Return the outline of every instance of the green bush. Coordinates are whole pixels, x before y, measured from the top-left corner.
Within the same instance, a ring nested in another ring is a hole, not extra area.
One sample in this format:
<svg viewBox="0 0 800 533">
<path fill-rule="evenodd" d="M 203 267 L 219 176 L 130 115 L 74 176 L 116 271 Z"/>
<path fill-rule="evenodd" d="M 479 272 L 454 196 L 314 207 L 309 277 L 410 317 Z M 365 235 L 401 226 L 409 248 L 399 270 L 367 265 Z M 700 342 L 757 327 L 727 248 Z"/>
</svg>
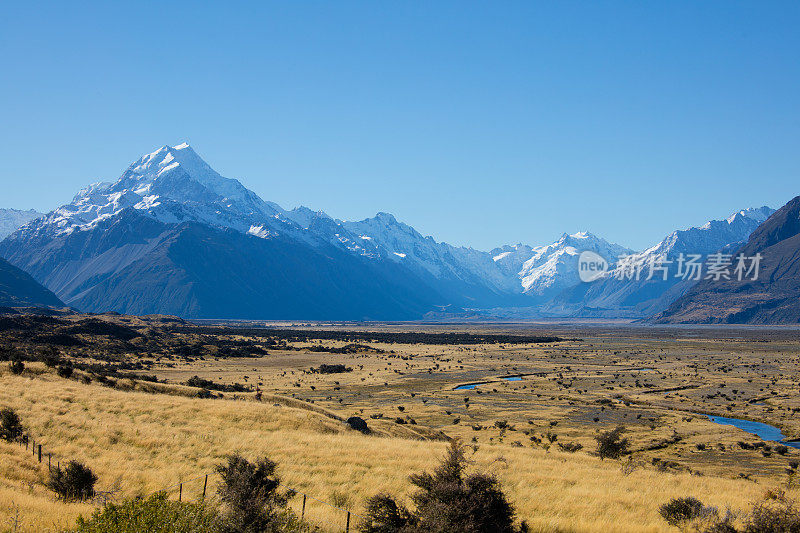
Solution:
<svg viewBox="0 0 800 533">
<path fill-rule="evenodd" d="M 513 533 L 517 531 L 528 531 L 524 523 L 520 529 L 514 528 L 514 508 L 507 500 L 496 478 L 491 475 L 480 473 L 465 475 L 467 463 L 464 446 L 459 441 L 453 441 L 442 463 L 433 472 L 412 475 L 410 479 L 412 484 L 420 489 L 411 496 L 416 508 L 413 513 L 384 493 L 368 500 L 366 515 L 359 526 L 361 531 L 367 533 L 388 533 L 392 532 L 415 533 L 449 533 L 454 532 L 487 533 Z"/>
<path fill-rule="evenodd" d="M 86 466 L 74 460 L 68 463 L 64 469 L 60 467 L 50 469 L 50 476 L 46 484 L 48 488 L 54 491 L 61 498 L 66 501 L 83 500 L 94 497 L 95 492 L 94 487 L 98 477 Z"/>
<path fill-rule="evenodd" d="M 597 453 L 601 459 L 608 458 L 617 459 L 628 452 L 629 442 L 627 438 L 623 438 L 622 435 L 625 431 L 625 426 L 618 426 L 615 429 L 600 433 L 594 437 L 597 442 Z"/>
<path fill-rule="evenodd" d="M 160 493 L 145 499 L 128 500 L 118 504 L 109 504 L 98 510 L 87 520 L 82 517 L 78 518 L 76 533 L 138 533 L 142 532 L 163 533 L 217 533 L 222 531 L 218 513 L 214 508 L 200 503 L 187 503 L 167 500 L 166 494 Z"/>
<path fill-rule="evenodd" d="M 23 373 L 25 368 L 25 364 L 20 360 L 14 360 L 9 363 L 9 369 L 12 374 L 19 375 Z"/>
<path fill-rule="evenodd" d="M 250 463 L 240 455 L 236 454 L 227 457 L 227 462 L 217 466 L 216 470 L 220 475 L 222 480 L 217 490 L 218 495 L 225 506 L 223 517 L 224 524 L 223 531 L 233 533 L 257 533 L 303 531 L 302 524 L 286 506 L 287 496 L 278 492 L 280 482 L 276 474 L 277 464 L 265 457 L 254 463 Z"/>
<path fill-rule="evenodd" d="M 700 500 L 692 497 L 683 497 L 681 498 L 674 498 L 659 508 L 659 513 L 666 522 L 674 526 L 679 527 L 687 522 L 699 519 L 709 514 L 707 509 Z"/>
<path fill-rule="evenodd" d="M 800 533 L 800 511 L 793 500 L 789 499 L 783 491 L 769 491 L 763 500 L 755 504 L 748 516 L 743 533 Z"/>
<path fill-rule="evenodd" d="M 70 365 L 60 365 L 55 369 L 58 375 L 63 378 L 70 378 L 73 374 L 73 367 Z"/>
<path fill-rule="evenodd" d="M 721 517 L 716 508 L 703 506 L 699 500 L 690 497 L 673 499 L 659 509 L 660 513 L 668 523 L 683 529 L 705 533 L 800 533 L 800 511 L 793 500 L 789 499 L 783 490 L 771 490 L 766 492 L 763 499 L 754 503 L 752 508 L 749 512 L 739 515 L 743 522 L 742 529 L 738 529 L 734 524 L 737 515 L 728 512 Z"/>
<path fill-rule="evenodd" d="M 0 412 L 0 439 L 8 441 L 13 441 L 22 437 L 24 430 L 19 417 L 13 409 L 9 408 L 3 408 Z"/>
<path fill-rule="evenodd" d="M 408 526 L 415 524 L 415 519 L 407 509 L 398 503 L 389 494 L 378 494 L 368 499 L 366 504 L 365 515 L 360 526 L 360 531 L 367 533 L 390 533 L 402 531 Z"/>
</svg>

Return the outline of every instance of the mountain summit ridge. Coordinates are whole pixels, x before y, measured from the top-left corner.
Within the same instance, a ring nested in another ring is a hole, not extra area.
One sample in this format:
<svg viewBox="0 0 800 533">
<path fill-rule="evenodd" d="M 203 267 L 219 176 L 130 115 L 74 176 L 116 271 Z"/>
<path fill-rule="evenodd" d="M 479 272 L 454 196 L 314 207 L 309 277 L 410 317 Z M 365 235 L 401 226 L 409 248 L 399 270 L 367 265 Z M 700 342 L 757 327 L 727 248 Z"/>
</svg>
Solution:
<svg viewBox="0 0 800 533">
<path fill-rule="evenodd" d="M 219 291 L 234 280 L 222 279 L 196 262 L 215 262 L 207 255 L 211 249 L 228 256 L 240 288 L 249 287 L 271 306 L 262 317 L 281 318 L 277 301 L 262 291 L 290 295 L 275 284 L 291 286 L 320 317 L 336 319 L 346 306 L 348 318 L 360 316 L 354 308 L 328 300 L 356 294 L 368 285 L 385 308 L 369 305 L 369 316 L 408 319 L 445 306 L 454 309 L 481 309 L 497 307 L 534 308 L 580 286 L 576 262 L 581 251 L 590 250 L 602 255 L 613 268 L 618 257 L 634 251 L 585 231 L 562 234 L 555 242 L 542 246 L 503 246 L 487 252 L 437 241 L 384 211 L 360 221 L 335 220 L 324 212 L 302 206 L 289 210 L 263 199 L 237 180 L 221 176 L 186 143 L 163 146 L 136 159 L 115 181 L 94 183 L 81 190 L 71 201 L 21 228 L 0 243 L 0 254 L 58 295 L 66 303 L 88 311 L 157 312 L 215 315 L 214 301 L 226 300 Z M 733 213 L 726 225 L 732 227 L 764 214 L 758 208 Z M 272 285 L 254 282 L 260 273 L 258 261 L 265 261 L 275 279 Z M 144 285 L 134 278 L 134 273 L 161 290 L 160 296 L 141 294 Z M 302 268 L 286 253 L 288 249 L 313 264 Z M 258 302 L 248 303 L 250 316 L 258 316 Z M 706 231 L 719 232 L 726 224 L 710 224 Z M 726 245 L 739 234 L 721 234 Z M 236 308 L 228 303 L 224 313 L 235 313 Z M 187 300 L 184 306 L 168 300 L 180 298 Z M 293 316 L 303 317 L 299 303 Z M 174 285 L 181 278 L 189 288 Z M 362 279 L 367 271 L 375 280 Z M 239 297 L 250 302 L 246 293 Z"/>
</svg>

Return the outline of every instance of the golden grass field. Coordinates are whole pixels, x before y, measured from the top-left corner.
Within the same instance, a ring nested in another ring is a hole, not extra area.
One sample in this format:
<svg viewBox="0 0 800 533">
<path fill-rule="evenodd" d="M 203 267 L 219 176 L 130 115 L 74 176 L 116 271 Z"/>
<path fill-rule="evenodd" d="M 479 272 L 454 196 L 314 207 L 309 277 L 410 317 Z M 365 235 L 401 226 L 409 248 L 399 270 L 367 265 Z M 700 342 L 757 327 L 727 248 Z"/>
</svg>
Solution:
<svg viewBox="0 0 800 533">
<path fill-rule="evenodd" d="M 279 473 L 286 484 L 318 498 L 339 503 L 358 513 L 365 498 L 378 492 L 408 493 L 408 474 L 433 467 L 444 452 L 445 443 L 387 436 L 365 436 L 328 417 L 305 409 L 230 399 L 201 399 L 123 390 L 58 378 L 42 365 L 31 364 L 22 376 L 13 376 L 4 368 L 0 374 L 1 403 L 17 410 L 32 435 L 57 457 L 81 459 L 99 475 L 100 490 L 115 491 L 118 498 L 150 493 L 208 472 L 225 454 L 237 450 L 251 458 L 265 454 L 279 463 Z M 701 477 L 684 472 L 666 473 L 643 467 L 625 475 L 617 461 L 602 461 L 590 455 L 482 442 L 472 458 L 474 468 L 496 473 L 522 517 L 537 531 L 653 532 L 670 531 L 657 512 L 657 506 L 672 497 L 693 495 L 712 505 L 742 509 L 762 494 L 769 484 L 707 475 Z M 18 444 L 0 444 L 0 526 L 18 531 L 59 531 L 73 524 L 77 514 L 91 512 L 90 504 L 62 504 L 40 485 L 46 469 Z M 307 517 L 326 531 L 343 531 L 343 513 L 309 503 Z M 184 499 L 199 496 L 200 480 L 185 484 Z"/>
<path fill-rule="evenodd" d="M 407 497 L 411 489 L 409 474 L 434 467 L 443 455 L 448 437 L 457 437 L 472 448 L 472 469 L 495 473 L 517 510 L 517 516 L 539 532 L 670 532 L 656 509 L 672 497 L 695 496 L 708 505 L 742 511 L 769 489 L 788 486 L 787 468 L 800 458 L 800 449 L 777 454 L 774 448 L 742 448 L 739 442 L 764 444 L 758 438 L 733 427 L 714 424 L 699 412 L 770 422 L 791 437 L 800 437 L 800 344 L 788 333 L 568 328 L 554 331 L 565 339 L 554 343 L 427 344 L 365 341 L 352 353 L 332 353 L 353 341 L 328 338 L 274 343 L 269 330 L 237 329 L 205 330 L 165 317 L 94 316 L 76 315 L 40 325 L 23 320 L 19 330 L 7 329 L 0 340 L 32 355 L 42 349 L 39 332 L 65 332 L 82 342 L 59 350 L 62 358 L 92 367 L 65 380 L 41 362 L 30 362 L 21 376 L 11 375 L 6 364 L 0 364 L 0 407 L 14 407 L 31 435 L 57 460 L 77 459 L 96 471 L 103 496 L 116 500 L 166 489 L 174 499 L 182 482 L 185 501 L 200 497 L 204 478 L 227 453 L 240 452 L 252 460 L 263 454 L 276 461 L 284 485 L 352 512 L 354 525 L 367 497 L 383 491 Z M 48 470 L 20 445 L 0 442 L 0 531 L 61 531 L 74 525 L 77 515 L 91 513 L 99 503 L 61 504 L 43 485 Z M 600 460 L 594 453 L 596 432 L 624 424 L 632 451 L 625 469 L 620 461 Z M 528 333 L 523 326 L 486 326 L 375 325 L 375 331 L 401 331 Z M 306 519 L 323 531 L 344 531 L 345 512 L 307 499 Z M 220 398 L 198 399 L 200 389 L 183 384 L 194 375 L 220 386 L 240 383 L 249 391 L 215 393 Z M 342 421 L 354 415 L 364 418 L 374 433 L 362 436 Z M 325 374 L 310 370 L 332 362 L 350 367 L 350 372 Z M 584 447 L 573 454 L 560 450 L 557 444 L 578 443 Z M 115 378 L 102 384 L 98 368 L 113 371 Z M 106 331 L 96 320 L 130 329 Z M 336 329 L 339 325 L 306 326 L 308 331 Z M 454 390 L 459 384 L 482 382 L 472 390 Z M 296 495 L 290 502 L 299 515 L 302 498 Z M 160 382 L 146 381 L 136 374 L 154 375 Z M 235 357 L 223 352 L 231 345 L 239 350 Z M 209 498 L 217 480 L 209 479 Z"/>
</svg>

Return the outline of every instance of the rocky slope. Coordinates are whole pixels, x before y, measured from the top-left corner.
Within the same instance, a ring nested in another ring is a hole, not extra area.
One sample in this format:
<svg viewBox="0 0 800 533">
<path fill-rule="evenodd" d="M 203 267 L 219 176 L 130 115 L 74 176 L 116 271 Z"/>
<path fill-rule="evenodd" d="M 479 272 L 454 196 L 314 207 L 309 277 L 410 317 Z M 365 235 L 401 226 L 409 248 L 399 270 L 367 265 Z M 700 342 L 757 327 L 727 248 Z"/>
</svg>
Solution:
<svg viewBox="0 0 800 533">
<path fill-rule="evenodd" d="M 734 252 L 748 258 L 761 254 L 757 279 L 752 279 L 755 272 L 741 278 L 733 273 L 738 262 L 734 257 L 729 279 L 704 279 L 694 286 L 662 313 L 654 317 L 653 321 L 659 323 L 731 323 L 754 324 L 795 324 L 800 322 L 800 197 L 796 197 L 772 215 L 751 234 L 746 244 Z M 749 261 L 745 264 L 749 269 L 753 262 Z"/>
<path fill-rule="evenodd" d="M 31 276 L 0 258 L 0 306 L 5 307 L 63 307 L 63 303 L 51 292 L 40 285 Z"/>
</svg>

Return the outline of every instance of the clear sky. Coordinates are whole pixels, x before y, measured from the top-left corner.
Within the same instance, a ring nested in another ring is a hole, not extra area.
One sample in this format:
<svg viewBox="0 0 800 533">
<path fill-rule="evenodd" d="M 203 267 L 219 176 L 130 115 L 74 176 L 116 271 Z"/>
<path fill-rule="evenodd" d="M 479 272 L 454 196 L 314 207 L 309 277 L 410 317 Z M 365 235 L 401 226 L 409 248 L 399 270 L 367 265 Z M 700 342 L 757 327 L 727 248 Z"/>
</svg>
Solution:
<svg viewBox="0 0 800 533">
<path fill-rule="evenodd" d="M 637 249 L 650 245 L 674 229 L 699 224 L 748 206 L 780 206 L 800 191 L 800 2 L 722 1 L 653 2 L 369 2 L 220 2 L 216 5 L 172 2 L 42 3 L 2 2 L 0 19 L 0 206 L 49 210 L 70 200 L 76 191 L 90 182 L 116 179 L 133 160 L 159 146 L 187 141 L 222 175 L 236 178 L 263 197 L 288 208 L 303 204 L 343 219 L 360 219 L 385 210 L 439 240 L 486 249 L 505 243 L 543 244 L 566 232 L 586 230 Z"/>
</svg>

